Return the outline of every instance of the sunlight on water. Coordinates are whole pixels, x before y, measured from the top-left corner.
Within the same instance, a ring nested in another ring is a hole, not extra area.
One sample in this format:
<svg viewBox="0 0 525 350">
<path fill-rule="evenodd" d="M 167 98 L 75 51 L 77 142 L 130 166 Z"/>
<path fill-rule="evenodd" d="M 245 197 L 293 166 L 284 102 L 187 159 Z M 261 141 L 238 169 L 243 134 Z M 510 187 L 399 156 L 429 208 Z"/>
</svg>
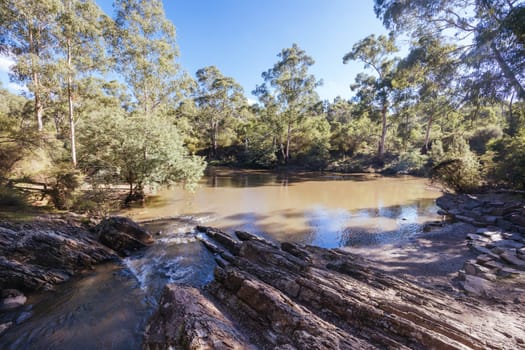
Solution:
<svg viewBox="0 0 525 350">
<path fill-rule="evenodd" d="M 219 172 L 204 179 L 195 193 L 189 193 L 179 189 L 163 190 L 144 208 L 136 208 L 123 213 L 138 220 L 163 219 L 144 222 L 145 227 L 155 236 L 155 243 L 146 250 L 124 259 L 123 266 L 112 264 L 100 266 L 86 277 L 74 280 L 58 287 L 56 292 L 45 294 L 31 300 L 32 305 L 20 311 L 31 313 L 29 318 L 6 332 L 1 338 L 1 349 L 112 349 L 117 350 L 140 349 L 143 331 L 149 316 L 153 311 L 164 286 L 168 283 L 180 283 L 201 287 L 213 279 L 214 257 L 198 240 L 194 227 L 199 224 L 214 226 L 230 231 L 245 230 L 282 241 L 293 241 L 326 247 L 363 246 L 399 241 L 421 231 L 424 222 L 438 219 L 434 201 L 441 193 L 429 188 L 425 180 L 411 177 L 382 177 L 367 175 L 337 176 L 312 175 L 294 176 L 255 172 Z"/>
<path fill-rule="evenodd" d="M 260 172 L 237 172 L 220 170 L 205 178 L 194 193 L 189 193 L 179 188 L 163 190 L 157 193 L 145 208 L 135 208 L 124 213 L 138 220 L 181 215 L 198 219 L 204 224 L 231 231 L 238 229 L 269 236 L 281 241 L 293 241 L 327 247 L 335 247 L 351 245 L 374 244 L 400 239 L 420 231 L 425 222 L 438 219 L 434 201 L 441 193 L 429 187 L 427 180 L 409 176 L 387 177 L 372 175 L 325 175 L 321 174 L 289 175 Z"/>
</svg>

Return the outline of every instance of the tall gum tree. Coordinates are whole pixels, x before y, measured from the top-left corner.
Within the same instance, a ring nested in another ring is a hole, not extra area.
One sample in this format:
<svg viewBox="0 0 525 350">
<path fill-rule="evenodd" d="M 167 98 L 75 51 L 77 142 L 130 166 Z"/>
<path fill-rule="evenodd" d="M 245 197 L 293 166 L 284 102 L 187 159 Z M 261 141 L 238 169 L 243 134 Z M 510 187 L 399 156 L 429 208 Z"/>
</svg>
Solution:
<svg viewBox="0 0 525 350">
<path fill-rule="evenodd" d="M 386 0 L 375 0 L 375 11 L 386 27 L 400 34 L 408 34 L 415 38 L 423 36 L 443 36 L 458 44 L 458 49 L 448 54 L 454 57 L 461 58 L 468 67 L 459 78 L 464 79 L 466 88 L 475 94 L 491 95 L 501 98 L 509 98 L 514 92 L 521 100 L 525 99 L 525 3 L 521 0 Z"/>
<path fill-rule="evenodd" d="M 0 30 L 2 34 L 2 51 L 14 56 L 16 63 L 11 69 L 10 79 L 16 82 L 24 84 L 27 88 L 29 97 L 33 99 L 33 106 L 32 110 L 38 131 L 42 131 L 44 127 L 44 111 L 45 103 L 48 97 L 50 76 L 53 72 L 52 51 L 56 41 L 52 34 L 56 21 L 56 17 L 62 5 L 61 0 L 5 0 L 0 7 Z"/>
<path fill-rule="evenodd" d="M 116 15 L 116 25 L 113 35 L 113 56 L 116 62 L 116 69 L 123 77 L 130 89 L 136 104 L 136 111 L 140 111 L 146 118 L 166 106 L 169 102 L 179 98 L 185 78 L 176 60 L 179 54 L 175 39 L 175 27 L 165 16 L 162 1 L 156 0 L 116 0 L 114 4 Z"/>
<path fill-rule="evenodd" d="M 323 83 L 317 80 L 314 75 L 309 73 L 308 69 L 316 62 L 309 56 L 297 44 L 293 44 L 292 47 L 283 49 L 278 55 L 280 59 L 272 68 L 261 74 L 266 83 L 257 87 L 256 92 L 262 99 L 262 103 L 273 99 L 268 97 L 274 97 L 278 104 L 279 108 L 278 114 L 280 123 L 285 134 L 284 140 L 285 144 L 281 144 L 281 149 L 285 163 L 288 163 L 290 156 L 290 148 L 293 133 L 309 113 L 319 103 L 319 98 L 314 89 Z"/>
<path fill-rule="evenodd" d="M 343 63 L 347 63 L 355 60 L 363 62 L 366 68 L 370 68 L 375 74 L 374 76 L 367 75 L 362 73 L 356 77 L 356 83 L 351 86 L 352 90 L 359 90 L 358 97 L 364 98 L 366 94 L 371 101 L 379 105 L 382 123 L 380 140 L 378 147 L 378 157 L 383 159 L 385 151 L 385 145 L 388 123 L 388 115 L 394 89 L 393 83 L 395 78 L 396 59 L 392 58 L 392 54 L 398 51 L 395 45 L 393 37 L 371 35 L 356 43 L 350 52 L 343 57 Z"/>
<path fill-rule="evenodd" d="M 83 79 L 88 79 L 94 72 L 103 71 L 106 65 L 105 58 L 105 43 L 103 39 L 104 27 L 107 22 L 107 17 L 93 0 L 63 0 L 62 12 L 58 15 L 58 23 L 55 34 L 58 44 L 56 49 L 59 59 L 58 63 L 59 81 L 64 83 L 68 114 L 71 158 L 73 166 L 77 166 L 76 137 L 76 125 L 78 118 L 75 114 L 75 105 L 79 103 L 79 91 Z"/>
<path fill-rule="evenodd" d="M 195 100 L 200 109 L 200 117 L 205 123 L 210 139 L 210 148 L 212 158 L 217 156 L 219 134 L 221 125 L 228 119 L 240 115 L 240 110 L 247 105 L 247 101 L 243 94 L 243 89 L 233 78 L 225 76 L 213 65 L 197 70 L 196 75 L 200 87 L 197 93 Z"/>
</svg>

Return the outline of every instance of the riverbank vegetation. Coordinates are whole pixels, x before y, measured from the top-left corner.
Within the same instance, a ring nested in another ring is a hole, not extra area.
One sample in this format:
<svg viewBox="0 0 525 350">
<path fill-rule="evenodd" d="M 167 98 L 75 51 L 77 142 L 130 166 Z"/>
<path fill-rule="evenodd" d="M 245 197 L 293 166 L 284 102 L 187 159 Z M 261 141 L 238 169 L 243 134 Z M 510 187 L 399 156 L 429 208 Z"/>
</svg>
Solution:
<svg viewBox="0 0 525 350">
<path fill-rule="evenodd" d="M 447 1 L 433 0 L 410 2 L 375 0 L 375 12 L 392 34 L 385 36 L 371 35 L 354 44 L 341 59 L 345 62 L 356 61 L 363 63 L 363 73 L 348 82 L 356 97 L 322 102 L 315 90 L 323 81 L 310 72 L 315 59 L 294 43 L 277 54 L 275 64 L 261 74 L 261 82 L 252 91 L 259 101 L 250 105 L 241 86 L 214 66 L 203 67 L 192 77 L 179 66 L 174 25 L 166 19 L 161 1 L 115 0 L 113 17 L 104 13 L 93 0 L 6 0 L 0 7 L 0 51 L 14 60 L 10 79 L 24 87 L 22 96 L 0 89 L 0 191 L 3 201 L 23 202 L 23 198 L 12 190 L 22 183 L 35 187 L 58 208 L 89 210 L 105 208 L 101 203 L 110 203 L 110 190 L 118 184 L 127 184 L 126 202 L 143 198 L 145 187 L 175 183 L 196 184 L 207 163 L 256 168 L 276 168 L 284 166 L 348 172 L 375 171 L 433 176 L 457 192 L 495 186 L 525 189 L 525 27 L 525 4 L 521 1 Z"/>
</svg>

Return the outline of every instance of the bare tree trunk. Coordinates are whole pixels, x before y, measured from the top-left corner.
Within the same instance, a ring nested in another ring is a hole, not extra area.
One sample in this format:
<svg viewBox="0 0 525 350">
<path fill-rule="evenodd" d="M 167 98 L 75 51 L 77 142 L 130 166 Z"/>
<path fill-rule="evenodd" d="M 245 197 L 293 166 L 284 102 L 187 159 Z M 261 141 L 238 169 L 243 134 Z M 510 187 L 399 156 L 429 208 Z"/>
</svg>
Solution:
<svg viewBox="0 0 525 350">
<path fill-rule="evenodd" d="M 519 98 L 521 99 L 525 99 L 525 88 L 521 85 L 516 76 L 512 71 L 496 46 L 495 43 L 492 42 L 490 46 L 492 51 L 493 52 L 498 63 L 504 74 L 511 83 L 514 88 L 515 88 Z"/>
<path fill-rule="evenodd" d="M 433 115 L 431 115 L 427 123 L 427 126 L 425 136 L 425 153 L 428 153 L 429 149 L 429 145 L 430 131 L 432 125 L 433 119 Z"/>
<path fill-rule="evenodd" d="M 43 108 L 41 100 L 40 91 L 40 86 L 39 75 L 35 68 L 36 64 L 33 57 L 38 56 L 38 48 L 35 43 L 35 40 L 33 36 L 33 28 L 29 25 L 29 43 L 31 56 L 32 74 L 34 89 L 34 113 L 37 123 L 38 131 L 42 133 L 43 127 Z"/>
<path fill-rule="evenodd" d="M 381 160 L 384 156 L 385 150 L 385 145 L 387 129 L 387 104 L 385 103 L 383 104 L 382 113 L 382 129 L 381 136 L 378 149 L 378 155 Z"/>
<path fill-rule="evenodd" d="M 76 167 L 77 164 L 76 151 L 75 124 L 74 117 L 73 94 L 72 89 L 72 78 L 71 45 L 71 41 L 68 37 L 67 42 L 67 48 L 68 78 L 68 102 L 69 122 L 70 130 L 71 150 L 71 154 L 73 166 Z"/>
<path fill-rule="evenodd" d="M 288 164 L 290 152 L 291 133 L 291 123 L 288 123 L 287 134 L 285 158 L 285 163 Z"/>
</svg>

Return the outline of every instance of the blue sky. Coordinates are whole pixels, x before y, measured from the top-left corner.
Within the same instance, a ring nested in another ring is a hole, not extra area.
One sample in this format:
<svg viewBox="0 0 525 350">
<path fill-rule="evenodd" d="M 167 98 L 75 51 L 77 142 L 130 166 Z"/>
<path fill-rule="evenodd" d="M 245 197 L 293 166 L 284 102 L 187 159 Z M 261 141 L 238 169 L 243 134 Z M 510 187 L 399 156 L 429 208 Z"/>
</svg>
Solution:
<svg viewBox="0 0 525 350">
<path fill-rule="evenodd" d="M 341 62 L 343 55 L 351 49 L 354 43 L 370 34 L 383 34 L 387 32 L 373 13 L 373 1 L 351 0 L 164 0 L 164 6 L 167 17 L 174 23 L 177 31 L 177 40 L 181 54 L 180 63 L 192 76 L 200 68 L 210 65 L 216 65 L 224 75 L 231 76 L 243 86 L 247 97 L 255 99 L 251 94 L 257 84 L 262 83 L 261 73 L 269 69 L 278 59 L 277 54 L 283 49 L 296 43 L 317 61 L 310 71 L 318 78 L 323 80 L 324 86 L 317 88 L 321 99 L 332 99 L 339 95 L 345 98 L 353 96 L 348 86 L 354 81 L 355 75 L 363 69 L 362 64 L 355 61 L 345 65 Z M 108 13 L 112 14 L 111 0 L 98 0 L 99 5 Z M 5 87 L 6 85 L 6 72 L 1 72 Z"/>
</svg>

